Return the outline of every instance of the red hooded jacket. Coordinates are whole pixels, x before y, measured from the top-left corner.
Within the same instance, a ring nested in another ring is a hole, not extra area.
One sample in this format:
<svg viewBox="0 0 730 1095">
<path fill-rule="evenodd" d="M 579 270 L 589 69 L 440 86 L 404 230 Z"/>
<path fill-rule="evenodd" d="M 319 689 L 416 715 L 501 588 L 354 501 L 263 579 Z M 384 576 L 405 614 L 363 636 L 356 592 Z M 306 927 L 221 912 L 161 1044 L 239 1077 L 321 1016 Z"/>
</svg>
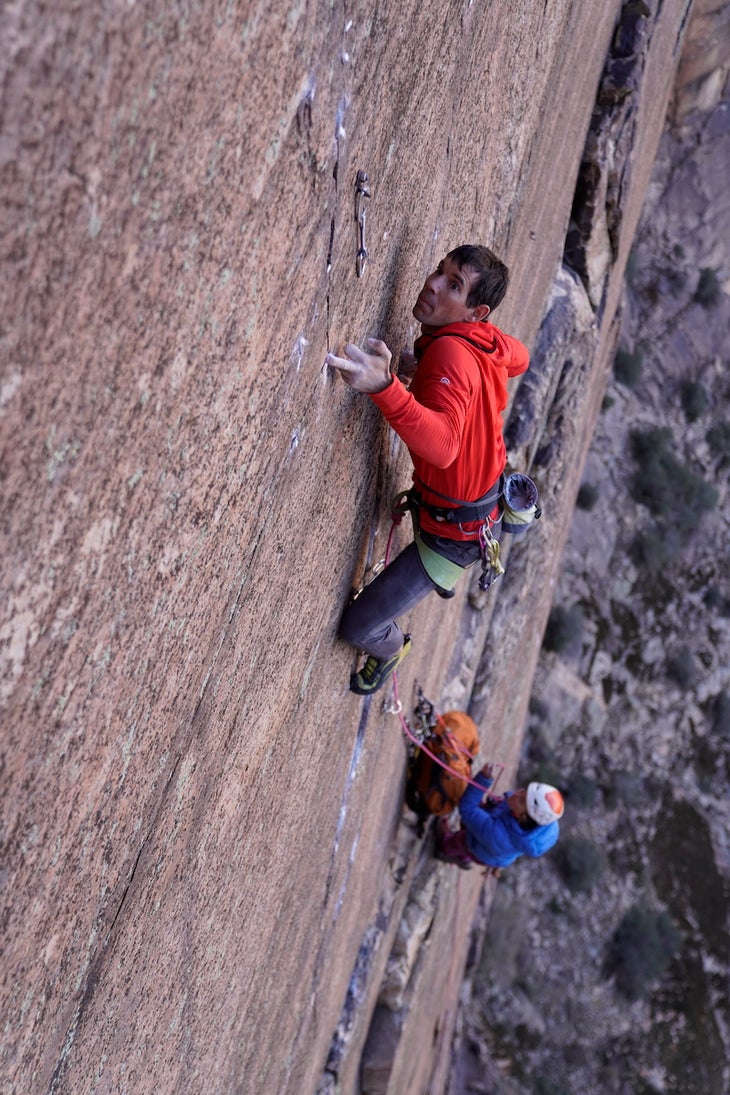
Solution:
<svg viewBox="0 0 730 1095">
<path fill-rule="evenodd" d="M 440 328 L 433 334 L 424 334 L 414 343 L 418 366 L 409 392 L 396 376 L 386 389 L 370 397 L 408 447 L 414 466 L 414 480 L 425 502 L 438 506 L 448 505 L 440 495 L 470 503 L 485 495 L 504 469 L 506 461 L 502 416 L 507 404 L 507 379 L 527 370 L 530 356 L 525 345 L 487 321 L 456 323 Z M 479 522 L 462 526 L 437 522 L 422 508 L 419 517 L 422 530 L 454 540 L 472 540 L 477 533 Z"/>
</svg>

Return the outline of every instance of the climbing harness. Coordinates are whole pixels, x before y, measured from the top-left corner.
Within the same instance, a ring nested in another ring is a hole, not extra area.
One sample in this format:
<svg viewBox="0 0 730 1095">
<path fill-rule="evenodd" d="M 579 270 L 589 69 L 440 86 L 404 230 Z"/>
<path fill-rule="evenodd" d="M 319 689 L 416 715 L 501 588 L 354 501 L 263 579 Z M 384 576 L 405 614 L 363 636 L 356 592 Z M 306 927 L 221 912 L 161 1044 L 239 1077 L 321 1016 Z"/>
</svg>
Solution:
<svg viewBox="0 0 730 1095">
<path fill-rule="evenodd" d="M 391 518 L 395 525 L 399 524 L 406 512 L 410 512 L 413 525 L 414 540 L 420 560 L 427 575 L 434 583 L 440 596 L 447 598 L 453 597 L 458 580 L 463 576 L 465 568 L 440 553 L 426 543 L 421 534 L 418 510 L 424 508 L 433 515 L 436 508 L 423 503 L 417 491 L 412 489 L 400 493 L 394 500 L 391 511 Z M 497 522 L 491 516 L 500 495 L 494 489 L 479 502 L 469 506 L 469 513 L 463 520 L 482 520 L 478 533 L 482 566 L 480 588 L 487 589 L 495 578 L 504 573 L 504 569 L 499 559 L 499 544 L 492 532 L 492 528 Z M 438 510 L 442 514 L 454 514 L 455 510 Z M 471 516 L 478 511 L 479 516 Z M 449 520 L 445 517 L 436 519 Z"/>
<path fill-rule="evenodd" d="M 503 494 L 505 477 L 501 475 L 483 497 L 471 502 L 454 499 L 417 480 L 419 485 L 430 493 L 450 503 L 450 507 L 439 507 L 425 502 L 415 486 L 410 492 L 416 505 L 426 510 L 436 521 L 454 524 L 463 530 L 463 524 L 490 519 Z M 494 524 L 499 520 L 498 516 L 493 520 Z"/>
</svg>

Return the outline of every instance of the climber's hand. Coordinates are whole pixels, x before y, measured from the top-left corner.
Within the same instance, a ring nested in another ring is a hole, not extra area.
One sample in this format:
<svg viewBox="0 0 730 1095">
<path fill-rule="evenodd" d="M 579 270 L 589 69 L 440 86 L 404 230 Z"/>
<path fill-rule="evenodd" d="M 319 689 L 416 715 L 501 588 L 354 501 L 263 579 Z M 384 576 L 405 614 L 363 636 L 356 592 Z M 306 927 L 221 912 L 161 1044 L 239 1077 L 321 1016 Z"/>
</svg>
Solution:
<svg viewBox="0 0 730 1095">
<path fill-rule="evenodd" d="M 392 355 L 385 343 L 378 339 L 367 339 L 367 345 L 371 352 L 367 352 L 352 344 L 345 345 L 345 357 L 339 357 L 329 352 L 324 360 L 326 364 L 340 371 L 346 383 L 359 392 L 374 393 L 384 390 L 392 381 L 390 366 Z"/>
</svg>

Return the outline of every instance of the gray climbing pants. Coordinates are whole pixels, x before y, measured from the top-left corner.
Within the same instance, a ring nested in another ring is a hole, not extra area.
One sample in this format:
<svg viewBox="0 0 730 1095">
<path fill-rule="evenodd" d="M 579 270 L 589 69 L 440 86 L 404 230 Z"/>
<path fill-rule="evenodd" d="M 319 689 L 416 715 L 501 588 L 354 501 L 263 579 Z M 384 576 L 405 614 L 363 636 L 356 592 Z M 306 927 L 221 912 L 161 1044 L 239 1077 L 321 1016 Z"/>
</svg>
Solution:
<svg viewBox="0 0 730 1095">
<path fill-rule="evenodd" d="M 438 587 L 427 574 L 421 562 L 415 541 L 400 553 L 346 608 L 340 624 L 340 637 L 352 645 L 379 659 L 386 659 L 399 651 L 403 644 L 404 635 L 395 618 L 410 611 L 429 593 L 438 591 Z M 428 545 L 466 570 L 481 558 L 479 543 L 456 541 L 423 533 L 422 537 Z"/>
</svg>

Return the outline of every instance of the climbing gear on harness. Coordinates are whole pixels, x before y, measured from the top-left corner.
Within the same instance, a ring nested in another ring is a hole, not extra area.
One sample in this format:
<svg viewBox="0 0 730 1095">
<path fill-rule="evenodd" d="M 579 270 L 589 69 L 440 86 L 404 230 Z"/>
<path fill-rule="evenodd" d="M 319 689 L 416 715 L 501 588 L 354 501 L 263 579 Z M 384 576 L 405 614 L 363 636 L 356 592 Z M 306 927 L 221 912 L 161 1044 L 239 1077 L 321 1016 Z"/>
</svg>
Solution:
<svg viewBox="0 0 730 1095">
<path fill-rule="evenodd" d="M 414 709 L 412 729 L 421 743 L 426 740 L 437 724 L 438 716 L 433 703 L 428 700 L 420 684 L 416 686 L 417 701 Z"/>
<path fill-rule="evenodd" d="M 395 525 L 399 524 L 406 512 L 410 512 L 412 520 L 414 538 L 420 561 L 426 573 L 436 587 L 436 591 L 440 596 L 448 599 L 454 596 L 455 586 L 464 573 L 466 568 L 443 555 L 426 543 L 421 534 L 418 516 L 419 505 L 417 493 L 413 490 L 401 492 L 394 500 L 391 511 L 391 518 Z M 487 535 L 497 544 L 489 528 L 489 524 L 487 520 L 482 524 L 487 530 Z"/>
<path fill-rule="evenodd" d="M 506 477 L 504 490 L 500 503 L 502 514 L 502 530 L 515 535 L 522 535 L 533 520 L 541 517 L 541 510 L 538 504 L 538 493 L 536 485 L 528 476 L 518 473 L 512 473 Z"/>
<path fill-rule="evenodd" d="M 413 502 L 413 491 L 403 491 L 395 498 L 391 510 L 391 516 L 394 526 L 399 524 L 406 512 L 410 512 L 413 524 L 414 539 L 421 563 L 427 575 L 436 586 L 439 595 L 448 598 L 454 595 L 454 588 L 457 582 L 464 574 L 464 568 L 436 551 L 424 542 L 420 534 L 417 505 Z"/>
<path fill-rule="evenodd" d="M 389 658 L 381 659 L 372 656 L 368 656 L 364 665 L 360 670 L 350 676 L 350 691 L 360 695 L 369 695 L 379 690 L 411 651 L 412 644 L 410 635 L 405 635 L 402 648 Z"/>
<path fill-rule="evenodd" d="M 471 772 L 472 761 L 479 749 L 479 735 L 476 725 L 469 715 L 460 711 L 450 711 L 437 718 L 435 725 L 424 742 L 429 748 L 427 752 L 420 748 L 416 750 L 409 766 L 406 787 L 406 799 L 410 808 L 423 820 L 430 814 L 444 816 L 452 812 L 466 789 Z M 445 768 L 433 761 L 434 756 L 447 763 Z"/>
<path fill-rule="evenodd" d="M 564 800 L 560 791 L 548 784 L 533 782 L 528 784 L 525 807 L 529 816 L 539 825 L 546 825 L 558 820 L 564 814 Z"/>
<path fill-rule="evenodd" d="M 479 588 L 486 591 L 490 587 L 494 580 L 505 573 L 505 569 L 500 559 L 500 544 L 493 535 L 487 521 L 479 529 L 479 542 L 482 564 L 482 569 L 479 580 Z"/>
</svg>

